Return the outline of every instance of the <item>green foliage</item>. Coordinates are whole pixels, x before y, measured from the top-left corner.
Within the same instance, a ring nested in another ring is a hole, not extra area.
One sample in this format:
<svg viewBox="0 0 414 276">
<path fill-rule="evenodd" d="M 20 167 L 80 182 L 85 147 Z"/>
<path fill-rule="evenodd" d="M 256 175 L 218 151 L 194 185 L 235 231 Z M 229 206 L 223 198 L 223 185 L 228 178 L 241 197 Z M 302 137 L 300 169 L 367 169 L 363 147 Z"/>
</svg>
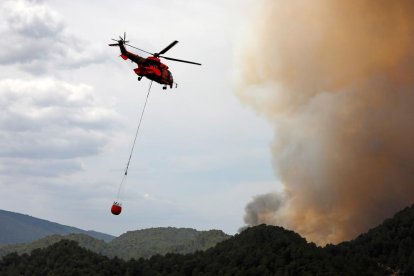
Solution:
<svg viewBox="0 0 414 276">
<path fill-rule="evenodd" d="M 23 244 L 8 245 L 0 247 L 0 257 L 6 255 L 10 253 L 15 252 L 19 254 L 29 253 L 34 250 L 37 249 L 45 248 L 58 242 L 64 239 L 76 241 L 80 246 L 98 253 L 106 255 L 108 245 L 104 241 L 93 238 L 87 235 L 81 234 L 70 234 L 65 236 L 59 235 L 53 235 L 43 238 L 31 243 Z"/>
<path fill-rule="evenodd" d="M 108 243 L 93 238 L 84 234 L 54 235 L 46 237 L 32 243 L 26 244 L 9 245 L 0 247 L 0 257 L 16 251 L 19 254 L 28 253 L 35 249 L 47 247 L 64 239 L 76 241 L 80 246 L 106 256 L 111 257 L 118 257 L 127 260 L 133 258 L 137 259 L 141 258 L 148 258 L 154 255 L 159 254 L 164 255 L 168 253 L 177 253 L 184 254 L 194 252 L 198 250 L 205 250 L 224 240 L 229 238 L 230 236 L 219 230 L 199 231 L 188 228 L 175 228 L 170 227 L 166 228 L 153 228 L 128 232 L 124 234 Z"/>
<path fill-rule="evenodd" d="M 385 270 L 372 261 L 362 260 L 351 255 L 345 257 L 332 256 L 323 249 L 309 243 L 294 232 L 285 230 L 279 227 L 262 225 L 250 228 L 232 238 L 226 240 L 207 250 L 184 255 L 169 253 L 164 256 L 156 255 L 148 259 L 141 258 L 137 260 L 132 259 L 127 262 L 117 258 L 111 260 L 105 257 L 80 247 L 73 241 L 63 240 L 44 249 L 36 249 L 29 255 L 23 255 L 11 254 L 4 257 L 0 264 L 0 275 L 24 275 L 30 271 L 34 275 L 85 275 L 318 275 L 362 275 L 384 275 Z"/>
<path fill-rule="evenodd" d="M 141 258 L 148 258 L 154 255 L 159 254 L 164 255 L 168 253 L 177 253 L 184 254 L 194 252 L 198 250 L 205 250 L 224 240 L 229 238 L 230 236 L 218 230 L 202 231 L 198 231 L 194 229 L 186 228 L 177 228 L 170 227 L 166 228 L 153 228 L 128 232 L 113 240 L 109 245 L 110 249 L 107 254 L 110 256 L 117 256 L 126 260 L 133 258 L 137 259 Z"/>
<path fill-rule="evenodd" d="M 414 205 L 404 209 L 396 214 L 392 219 L 387 219 L 379 226 L 361 235 L 351 242 L 345 242 L 338 245 L 338 249 L 346 253 L 359 255 L 360 257 L 367 256 L 374 260 L 389 271 L 394 273 L 398 272 L 403 275 L 414 275 Z"/>
<path fill-rule="evenodd" d="M 0 275 L 76 275 L 125 275 L 124 267 L 124 263 L 118 259 L 110 259 L 78 246 L 76 242 L 67 240 L 63 240 L 45 249 L 35 249 L 30 255 L 24 254 L 20 256 L 15 253 L 10 254 L 4 257 L 0 263 Z"/>
<path fill-rule="evenodd" d="M 154 255 L 147 259 L 142 258 L 125 261 L 116 257 L 111 259 L 80 247 L 73 241 L 63 240 L 43 249 L 36 249 L 30 254 L 18 255 L 14 253 L 5 256 L 0 262 L 0 275 L 392 275 L 414 275 L 414 246 L 413 242 L 414 232 L 414 205 L 397 214 L 393 219 L 387 220 L 381 225 L 360 236 L 353 241 L 322 248 L 308 242 L 297 234 L 280 227 L 261 225 L 247 229 L 243 232 L 221 242 L 209 249 L 188 254 L 168 253 L 164 256 Z M 165 235 L 165 229 L 155 228 L 153 237 L 144 232 L 128 232 L 118 243 L 124 244 L 141 236 L 165 245 L 170 241 L 182 240 L 184 235 L 188 235 L 193 240 L 197 240 L 197 233 L 190 229 L 172 229 L 171 235 Z M 212 232 L 208 234 L 221 236 L 221 232 Z M 206 244 L 210 243 L 199 237 Z"/>
</svg>

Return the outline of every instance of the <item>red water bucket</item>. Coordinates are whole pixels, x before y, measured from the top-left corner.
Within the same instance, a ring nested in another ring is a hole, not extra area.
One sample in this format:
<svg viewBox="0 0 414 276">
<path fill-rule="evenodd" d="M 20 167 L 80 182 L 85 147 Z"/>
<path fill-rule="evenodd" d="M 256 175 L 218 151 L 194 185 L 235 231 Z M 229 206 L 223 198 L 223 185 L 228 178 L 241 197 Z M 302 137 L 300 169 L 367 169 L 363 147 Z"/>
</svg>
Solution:
<svg viewBox="0 0 414 276">
<path fill-rule="evenodd" d="M 121 213 L 122 209 L 122 207 L 120 203 L 114 202 L 111 208 L 111 213 L 114 215 L 119 215 Z"/>
</svg>

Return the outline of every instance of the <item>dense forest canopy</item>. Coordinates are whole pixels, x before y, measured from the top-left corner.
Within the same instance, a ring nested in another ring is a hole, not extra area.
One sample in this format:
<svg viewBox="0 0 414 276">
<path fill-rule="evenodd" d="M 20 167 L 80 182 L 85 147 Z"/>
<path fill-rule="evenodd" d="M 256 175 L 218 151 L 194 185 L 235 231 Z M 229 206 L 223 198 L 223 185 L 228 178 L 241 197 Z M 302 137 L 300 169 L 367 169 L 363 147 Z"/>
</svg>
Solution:
<svg viewBox="0 0 414 276">
<path fill-rule="evenodd" d="M 110 258 L 80 247 L 75 241 L 62 240 L 44 249 L 37 249 L 28 254 L 19 255 L 15 253 L 5 256 L 0 262 L 0 275 L 237 275 L 388 275 L 392 274 L 405 275 L 414 275 L 414 206 L 403 210 L 377 227 L 351 241 L 319 248 L 313 243 L 309 243 L 295 232 L 286 230 L 280 227 L 263 225 L 249 228 L 205 251 L 199 251 L 188 254 L 179 254 L 169 253 L 164 256 L 158 255 L 153 256 L 148 259 L 143 258 L 126 261 L 116 257 Z"/>
<path fill-rule="evenodd" d="M 0 257 L 16 251 L 18 254 L 29 253 L 35 249 L 47 247 L 64 239 L 76 241 L 79 246 L 109 257 L 118 257 L 127 260 L 133 258 L 138 259 L 142 257 L 147 258 L 157 254 L 178 253 L 182 254 L 191 253 L 200 250 L 205 250 L 230 237 L 230 236 L 219 230 L 199 231 L 189 228 L 160 227 L 133 231 L 130 231 L 108 242 L 96 239 L 84 234 L 54 235 L 48 236 L 31 243 L 0 246 Z"/>
</svg>

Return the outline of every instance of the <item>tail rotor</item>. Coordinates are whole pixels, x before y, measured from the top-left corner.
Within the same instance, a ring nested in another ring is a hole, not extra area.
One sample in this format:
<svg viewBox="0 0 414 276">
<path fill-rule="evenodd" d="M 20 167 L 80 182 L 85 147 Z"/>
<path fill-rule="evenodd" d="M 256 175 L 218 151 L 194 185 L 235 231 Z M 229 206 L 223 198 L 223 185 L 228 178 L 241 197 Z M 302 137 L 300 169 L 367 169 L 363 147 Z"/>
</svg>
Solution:
<svg viewBox="0 0 414 276">
<path fill-rule="evenodd" d="M 128 41 L 126 41 L 126 32 L 124 32 L 124 36 L 123 37 L 121 36 L 120 35 L 118 41 L 117 39 L 113 39 L 112 37 L 112 40 L 117 42 L 118 43 L 107 44 L 110 46 L 118 46 L 122 44 L 126 44 L 130 42 Z"/>
</svg>

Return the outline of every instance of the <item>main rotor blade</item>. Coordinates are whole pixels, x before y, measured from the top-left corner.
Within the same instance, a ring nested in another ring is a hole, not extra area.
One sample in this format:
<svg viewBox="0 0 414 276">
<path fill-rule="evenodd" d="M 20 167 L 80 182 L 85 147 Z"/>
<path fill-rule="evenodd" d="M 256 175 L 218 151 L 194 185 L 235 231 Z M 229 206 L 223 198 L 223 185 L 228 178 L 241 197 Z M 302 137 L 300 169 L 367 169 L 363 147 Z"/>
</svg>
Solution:
<svg viewBox="0 0 414 276">
<path fill-rule="evenodd" d="M 170 60 L 180 62 L 192 64 L 197 65 L 202 65 L 199 63 L 194 62 L 183 60 L 177 59 L 163 56 L 159 56 L 159 57 L 164 58 L 168 60 Z"/>
<path fill-rule="evenodd" d="M 126 45 L 133 48 L 141 51 L 151 55 L 155 55 L 154 54 L 149 52 L 136 47 L 127 43 L 123 43 Z"/>
<path fill-rule="evenodd" d="M 160 52 L 155 54 L 157 56 L 158 56 L 165 53 L 179 42 L 177 41 L 173 41 L 173 42 L 161 51 Z"/>
</svg>

